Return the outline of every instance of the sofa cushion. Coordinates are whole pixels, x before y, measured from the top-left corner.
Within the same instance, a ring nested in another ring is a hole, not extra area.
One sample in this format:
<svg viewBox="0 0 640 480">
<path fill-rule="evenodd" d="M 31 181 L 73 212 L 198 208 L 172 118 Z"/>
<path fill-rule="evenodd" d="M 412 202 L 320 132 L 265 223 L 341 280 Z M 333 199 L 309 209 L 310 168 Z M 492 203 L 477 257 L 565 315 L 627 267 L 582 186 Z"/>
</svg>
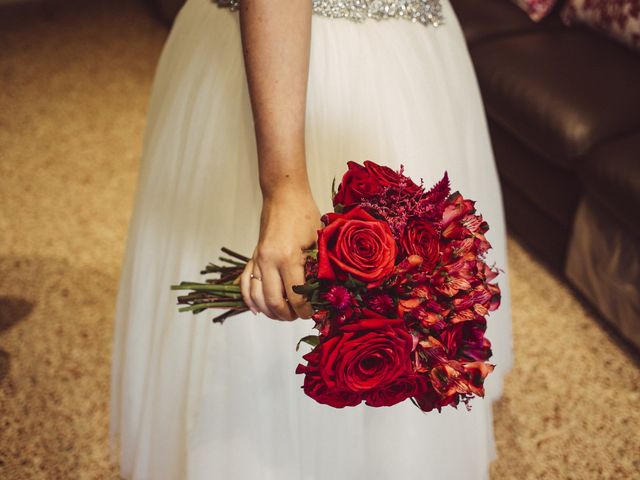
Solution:
<svg viewBox="0 0 640 480">
<path fill-rule="evenodd" d="M 562 18 L 568 24 L 583 23 L 630 46 L 640 50 L 640 3 L 636 0 L 569 0 L 562 12 Z"/>
<path fill-rule="evenodd" d="M 628 226 L 640 239 L 640 132 L 604 145 L 594 151 L 588 158 L 583 169 L 580 170 L 580 177 L 584 184 L 584 188 L 607 207 L 611 214 L 616 216 L 620 222 Z"/>
<path fill-rule="evenodd" d="M 558 16 L 553 16 L 537 24 L 531 21 L 523 11 L 507 0 L 450 0 L 465 35 L 467 42 L 471 45 L 489 38 L 521 32 L 551 29 L 565 29 Z"/>
<path fill-rule="evenodd" d="M 640 97 L 637 93 L 640 82 L 640 64 L 634 52 L 605 38 L 583 29 L 566 29 L 493 38 L 471 47 L 471 51 L 485 103 L 489 116 L 531 148 L 543 155 L 551 162 L 563 168 L 575 169 L 576 158 L 587 153 L 596 145 L 625 133 L 640 130 Z"/>
</svg>

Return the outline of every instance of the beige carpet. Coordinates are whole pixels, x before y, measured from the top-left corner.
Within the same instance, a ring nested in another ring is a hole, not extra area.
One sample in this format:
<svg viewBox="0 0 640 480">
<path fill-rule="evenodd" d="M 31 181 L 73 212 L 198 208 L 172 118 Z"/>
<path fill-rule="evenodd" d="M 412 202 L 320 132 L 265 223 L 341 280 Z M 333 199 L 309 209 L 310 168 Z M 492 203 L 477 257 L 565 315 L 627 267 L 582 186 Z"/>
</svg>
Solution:
<svg viewBox="0 0 640 480">
<path fill-rule="evenodd" d="M 124 241 L 133 197 L 148 95 L 154 68 L 166 31 L 142 6 L 134 2 L 104 1 L 67 6 L 61 2 L 44 13 L 31 14 L 18 21 L 0 12 L 0 479 L 34 479 L 117 478 L 117 471 L 109 464 L 107 445 L 108 391 L 112 314 Z M 499 458 L 492 467 L 493 479 L 640 479 L 640 374 L 637 357 L 623 348 L 567 289 L 511 238 L 509 246 L 514 315 L 516 366 L 507 380 L 505 397 L 494 408 Z"/>
</svg>

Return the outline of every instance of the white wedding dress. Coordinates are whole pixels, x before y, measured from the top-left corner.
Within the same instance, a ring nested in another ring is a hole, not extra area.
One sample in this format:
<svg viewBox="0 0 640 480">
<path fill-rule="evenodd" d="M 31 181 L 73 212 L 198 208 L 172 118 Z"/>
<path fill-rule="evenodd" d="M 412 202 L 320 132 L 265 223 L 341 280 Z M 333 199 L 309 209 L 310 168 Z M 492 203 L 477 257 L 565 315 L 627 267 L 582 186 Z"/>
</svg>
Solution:
<svg viewBox="0 0 640 480">
<path fill-rule="evenodd" d="M 301 389 L 303 377 L 293 373 L 306 349 L 295 352 L 297 339 L 312 332 L 313 321 L 280 322 L 247 313 L 228 319 L 223 326 L 211 324 L 212 314 L 177 313 L 176 293 L 168 287 L 182 280 L 203 280 L 198 272 L 226 246 L 250 255 L 257 240 L 261 203 L 253 126 L 243 61 L 238 13 L 207 0 L 188 0 L 179 14 L 161 56 L 153 87 L 136 198 L 127 241 L 116 308 L 111 393 L 111 436 L 124 479 L 260 479 L 289 480 L 432 479 L 488 479 L 488 465 L 496 455 L 493 433 L 492 402 L 501 395 L 503 378 L 512 365 L 511 319 L 505 232 L 501 195 L 478 87 L 460 27 L 448 0 L 442 0 L 443 25 L 436 28 L 402 19 L 366 20 L 361 23 L 313 14 L 306 130 L 308 174 L 320 211 L 331 210 L 331 179 L 341 177 L 349 160 L 360 162 L 368 159 L 397 168 L 403 163 L 409 176 L 430 186 L 448 170 L 454 188 L 473 200 L 491 227 L 486 236 L 493 246 L 487 258 L 501 267 L 502 306 L 489 315 L 487 335 L 493 344 L 495 371 L 487 377 L 485 399 L 474 398 L 470 413 L 462 405 L 424 414 L 408 401 L 389 408 L 358 407 L 337 409 L 315 403 Z"/>
</svg>

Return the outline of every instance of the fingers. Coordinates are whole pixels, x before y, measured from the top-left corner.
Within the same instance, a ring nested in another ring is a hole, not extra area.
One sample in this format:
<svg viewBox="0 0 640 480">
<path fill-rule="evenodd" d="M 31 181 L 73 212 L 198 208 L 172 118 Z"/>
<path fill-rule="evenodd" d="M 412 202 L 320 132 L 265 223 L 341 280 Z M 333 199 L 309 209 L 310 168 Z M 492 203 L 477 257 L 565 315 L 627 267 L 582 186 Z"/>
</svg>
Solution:
<svg viewBox="0 0 640 480">
<path fill-rule="evenodd" d="M 292 263 L 286 266 L 281 272 L 281 274 L 286 291 L 286 295 L 289 300 L 289 305 L 294 311 L 297 317 L 304 318 L 310 318 L 313 313 L 311 305 L 304 296 L 296 293 L 292 290 L 294 285 L 301 285 L 305 283 L 304 266 L 304 257 L 301 257 L 301 262 L 298 264 Z"/>
<path fill-rule="evenodd" d="M 253 271 L 254 265 L 253 258 L 247 264 L 243 272 L 240 277 L 240 284 L 242 296 L 244 302 L 254 315 L 259 312 L 259 308 L 254 301 L 251 296 L 251 275 Z"/>
<path fill-rule="evenodd" d="M 249 290 L 251 299 L 256 306 L 258 311 L 263 313 L 273 319 L 278 319 L 278 315 L 272 310 L 265 300 L 264 287 L 264 274 L 258 266 L 256 261 L 254 259 L 252 275 L 249 275 Z"/>
<path fill-rule="evenodd" d="M 276 263 L 268 255 L 263 259 L 253 258 L 249 261 L 239 279 L 243 300 L 250 310 L 255 314 L 261 312 L 273 319 L 290 321 L 299 318 L 310 318 L 313 312 L 311 305 L 303 296 L 294 292 L 292 286 L 301 285 L 305 283 L 304 270 L 304 256 L 300 254 L 298 256 L 290 255 Z"/>
<path fill-rule="evenodd" d="M 264 268 L 263 277 L 262 288 L 266 305 L 269 309 L 274 314 L 277 319 L 290 321 L 297 318 L 296 313 L 290 308 L 286 298 L 282 279 L 277 269 L 272 266 Z"/>
</svg>

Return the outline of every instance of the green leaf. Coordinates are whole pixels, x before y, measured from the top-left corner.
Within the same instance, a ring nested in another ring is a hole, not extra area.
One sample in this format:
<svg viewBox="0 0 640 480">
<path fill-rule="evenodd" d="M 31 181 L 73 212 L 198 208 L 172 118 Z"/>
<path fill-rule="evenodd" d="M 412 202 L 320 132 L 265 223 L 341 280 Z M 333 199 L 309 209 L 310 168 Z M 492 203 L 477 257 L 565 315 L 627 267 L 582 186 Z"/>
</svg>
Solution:
<svg viewBox="0 0 640 480">
<path fill-rule="evenodd" d="M 344 283 L 345 287 L 352 291 L 356 291 L 365 288 L 367 284 L 364 282 L 355 279 L 349 274 L 347 279 Z"/>
<path fill-rule="evenodd" d="M 306 257 L 310 257 L 315 260 L 317 260 L 318 253 L 318 249 L 316 248 L 312 248 L 304 251 Z"/>
<path fill-rule="evenodd" d="M 332 181 L 331 190 L 331 195 L 332 201 L 335 196 L 337 192 L 336 189 L 336 178 L 334 177 Z"/>
<path fill-rule="evenodd" d="M 316 335 L 309 335 L 300 339 L 296 346 L 296 351 L 298 351 L 301 343 L 305 343 L 315 348 L 319 343 L 320 337 Z"/>
<path fill-rule="evenodd" d="M 334 207 L 334 212 L 337 213 L 343 213 L 344 209 L 344 206 L 341 204 L 336 204 Z"/>
<path fill-rule="evenodd" d="M 318 289 L 320 285 L 318 281 L 313 283 L 306 283 L 302 285 L 294 285 L 292 288 L 294 292 L 303 295 L 307 295 L 311 294 L 316 290 Z"/>
</svg>

